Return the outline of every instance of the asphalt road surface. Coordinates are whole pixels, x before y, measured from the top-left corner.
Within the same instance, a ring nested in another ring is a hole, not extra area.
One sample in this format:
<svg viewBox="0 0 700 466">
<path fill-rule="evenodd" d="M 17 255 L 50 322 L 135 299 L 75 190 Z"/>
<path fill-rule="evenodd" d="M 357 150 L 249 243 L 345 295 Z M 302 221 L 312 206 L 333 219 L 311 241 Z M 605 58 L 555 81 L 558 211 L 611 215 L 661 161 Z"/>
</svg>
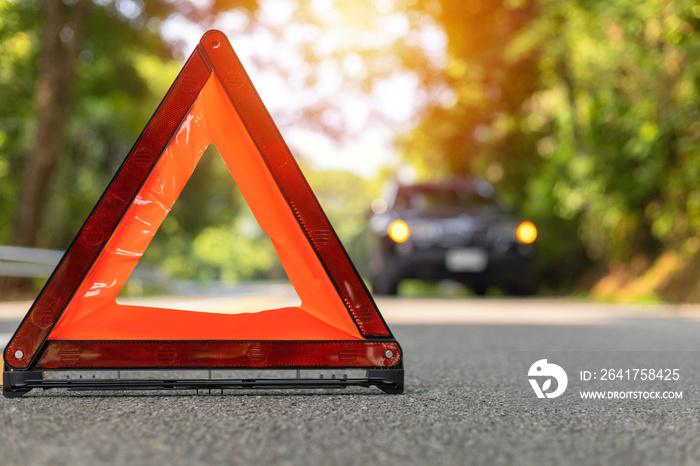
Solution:
<svg viewBox="0 0 700 466">
<path fill-rule="evenodd" d="M 397 299 L 377 301 L 404 351 L 406 371 L 406 394 L 387 396 L 375 388 L 311 393 L 228 391 L 223 396 L 182 392 L 89 393 L 35 390 L 21 399 L 0 399 L 0 456 L 6 464 L 175 464 L 557 464 L 696 464 L 700 462 L 700 413 L 696 390 L 686 390 L 684 399 L 672 402 L 609 401 L 547 404 L 548 399 L 525 402 L 511 397 L 512 355 L 520 352 L 635 351 L 695 352 L 700 350 L 700 307 L 603 305 L 562 300 L 517 300 L 485 299 Z M 9 338 L 27 305 L 0 305 L 0 340 Z M 266 298 L 247 295 L 248 302 Z M 209 307 L 224 305 L 222 299 Z"/>
</svg>

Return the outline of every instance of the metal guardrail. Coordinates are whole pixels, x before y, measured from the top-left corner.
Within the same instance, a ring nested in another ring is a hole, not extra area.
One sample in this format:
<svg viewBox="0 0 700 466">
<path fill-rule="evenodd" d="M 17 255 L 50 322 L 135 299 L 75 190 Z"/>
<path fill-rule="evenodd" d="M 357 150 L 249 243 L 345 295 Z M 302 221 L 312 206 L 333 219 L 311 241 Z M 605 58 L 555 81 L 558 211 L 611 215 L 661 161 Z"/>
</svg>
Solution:
<svg viewBox="0 0 700 466">
<path fill-rule="evenodd" d="M 64 251 L 56 250 L 40 249 L 10 246 L 0 246 L 0 276 L 28 277 L 33 278 L 42 278 L 49 277 L 53 271 L 63 255 Z"/>
<path fill-rule="evenodd" d="M 12 246 L 0 246 L 0 276 L 24 277 L 33 278 L 46 278 L 50 276 L 58 263 L 63 256 L 65 251 L 57 250 L 31 248 Z M 131 277 L 144 282 L 161 286 L 165 286 L 168 282 L 167 277 L 153 268 L 147 265 L 141 264 L 133 273 Z"/>
</svg>

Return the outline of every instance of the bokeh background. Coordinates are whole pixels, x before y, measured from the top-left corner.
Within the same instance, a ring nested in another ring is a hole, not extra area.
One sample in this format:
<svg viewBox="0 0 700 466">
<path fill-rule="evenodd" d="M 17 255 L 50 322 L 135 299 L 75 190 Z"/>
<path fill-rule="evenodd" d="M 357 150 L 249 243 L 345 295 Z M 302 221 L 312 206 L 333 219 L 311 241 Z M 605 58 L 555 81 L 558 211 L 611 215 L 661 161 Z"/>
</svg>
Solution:
<svg viewBox="0 0 700 466">
<path fill-rule="evenodd" d="M 188 0 L 0 0 L 0 244 L 60 250 L 67 248 L 204 31 L 216 27 L 227 34 L 361 273 L 368 257 L 367 222 L 370 204 L 388 180 L 417 181 L 472 174 L 493 182 L 505 204 L 539 226 L 537 266 L 542 278 L 542 293 L 631 301 L 700 301 L 700 105 L 700 5 L 693 1 L 583 0 L 355 0 Z M 270 243 L 253 218 L 220 159 L 211 147 L 141 262 L 152 270 L 181 283 L 222 282 L 285 278 Z M 10 299 L 34 295 L 45 278 L 0 277 L 0 299 Z M 417 285 L 418 293 L 437 292 Z"/>
</svg>

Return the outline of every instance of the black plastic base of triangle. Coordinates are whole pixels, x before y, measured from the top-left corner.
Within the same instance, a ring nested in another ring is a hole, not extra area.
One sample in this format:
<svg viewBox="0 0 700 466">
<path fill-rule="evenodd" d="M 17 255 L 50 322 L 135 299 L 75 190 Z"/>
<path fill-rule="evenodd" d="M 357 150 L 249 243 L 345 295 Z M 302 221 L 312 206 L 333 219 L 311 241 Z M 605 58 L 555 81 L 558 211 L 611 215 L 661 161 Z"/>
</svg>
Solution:
<svg viewBox="0 0 700 466">
<path fill-rule="evenodd" d="M 35 388 L 47 390 L 57 388 L 86 391 L 108 390 L 191 390 L 213 392 L 234 389 L 342 389 L 354 386 L 361 387 L 375 386 L 388 394 L 401 394 L 404 390 L 404 372 L 402 367 L 384 369 L 371 369 L 366 371 L 366 377 L 320 378 L 257 378 L 235 379 L 220 378 L 212 379 L 120 379 L 44 379 L 42 371 L 10 371 L 6 367 L 3 376 L 3 395 L 8 398 L 20 397 Z"/>
</svg>

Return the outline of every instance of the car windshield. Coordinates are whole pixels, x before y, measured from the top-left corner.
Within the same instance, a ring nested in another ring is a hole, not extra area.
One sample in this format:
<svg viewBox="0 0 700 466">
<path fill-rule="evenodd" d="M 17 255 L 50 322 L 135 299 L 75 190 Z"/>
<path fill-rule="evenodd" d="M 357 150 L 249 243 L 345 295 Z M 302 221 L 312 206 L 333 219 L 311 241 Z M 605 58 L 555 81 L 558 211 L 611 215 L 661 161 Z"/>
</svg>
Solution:
<svg viewBox="0 0 700 466">
<path fill-rule="evenodd" d="M 398 208 L 422 210 L 443 210 L 447 209 L 462 210 L 469 210 L 482 207 L 492 207 L 496 205 L 495 199 L 491 196 L 485 196 L 477 192 L 469 185 L 463 186 L 406 186 L 399 188 L 394 206 Z"/>
</svg>

